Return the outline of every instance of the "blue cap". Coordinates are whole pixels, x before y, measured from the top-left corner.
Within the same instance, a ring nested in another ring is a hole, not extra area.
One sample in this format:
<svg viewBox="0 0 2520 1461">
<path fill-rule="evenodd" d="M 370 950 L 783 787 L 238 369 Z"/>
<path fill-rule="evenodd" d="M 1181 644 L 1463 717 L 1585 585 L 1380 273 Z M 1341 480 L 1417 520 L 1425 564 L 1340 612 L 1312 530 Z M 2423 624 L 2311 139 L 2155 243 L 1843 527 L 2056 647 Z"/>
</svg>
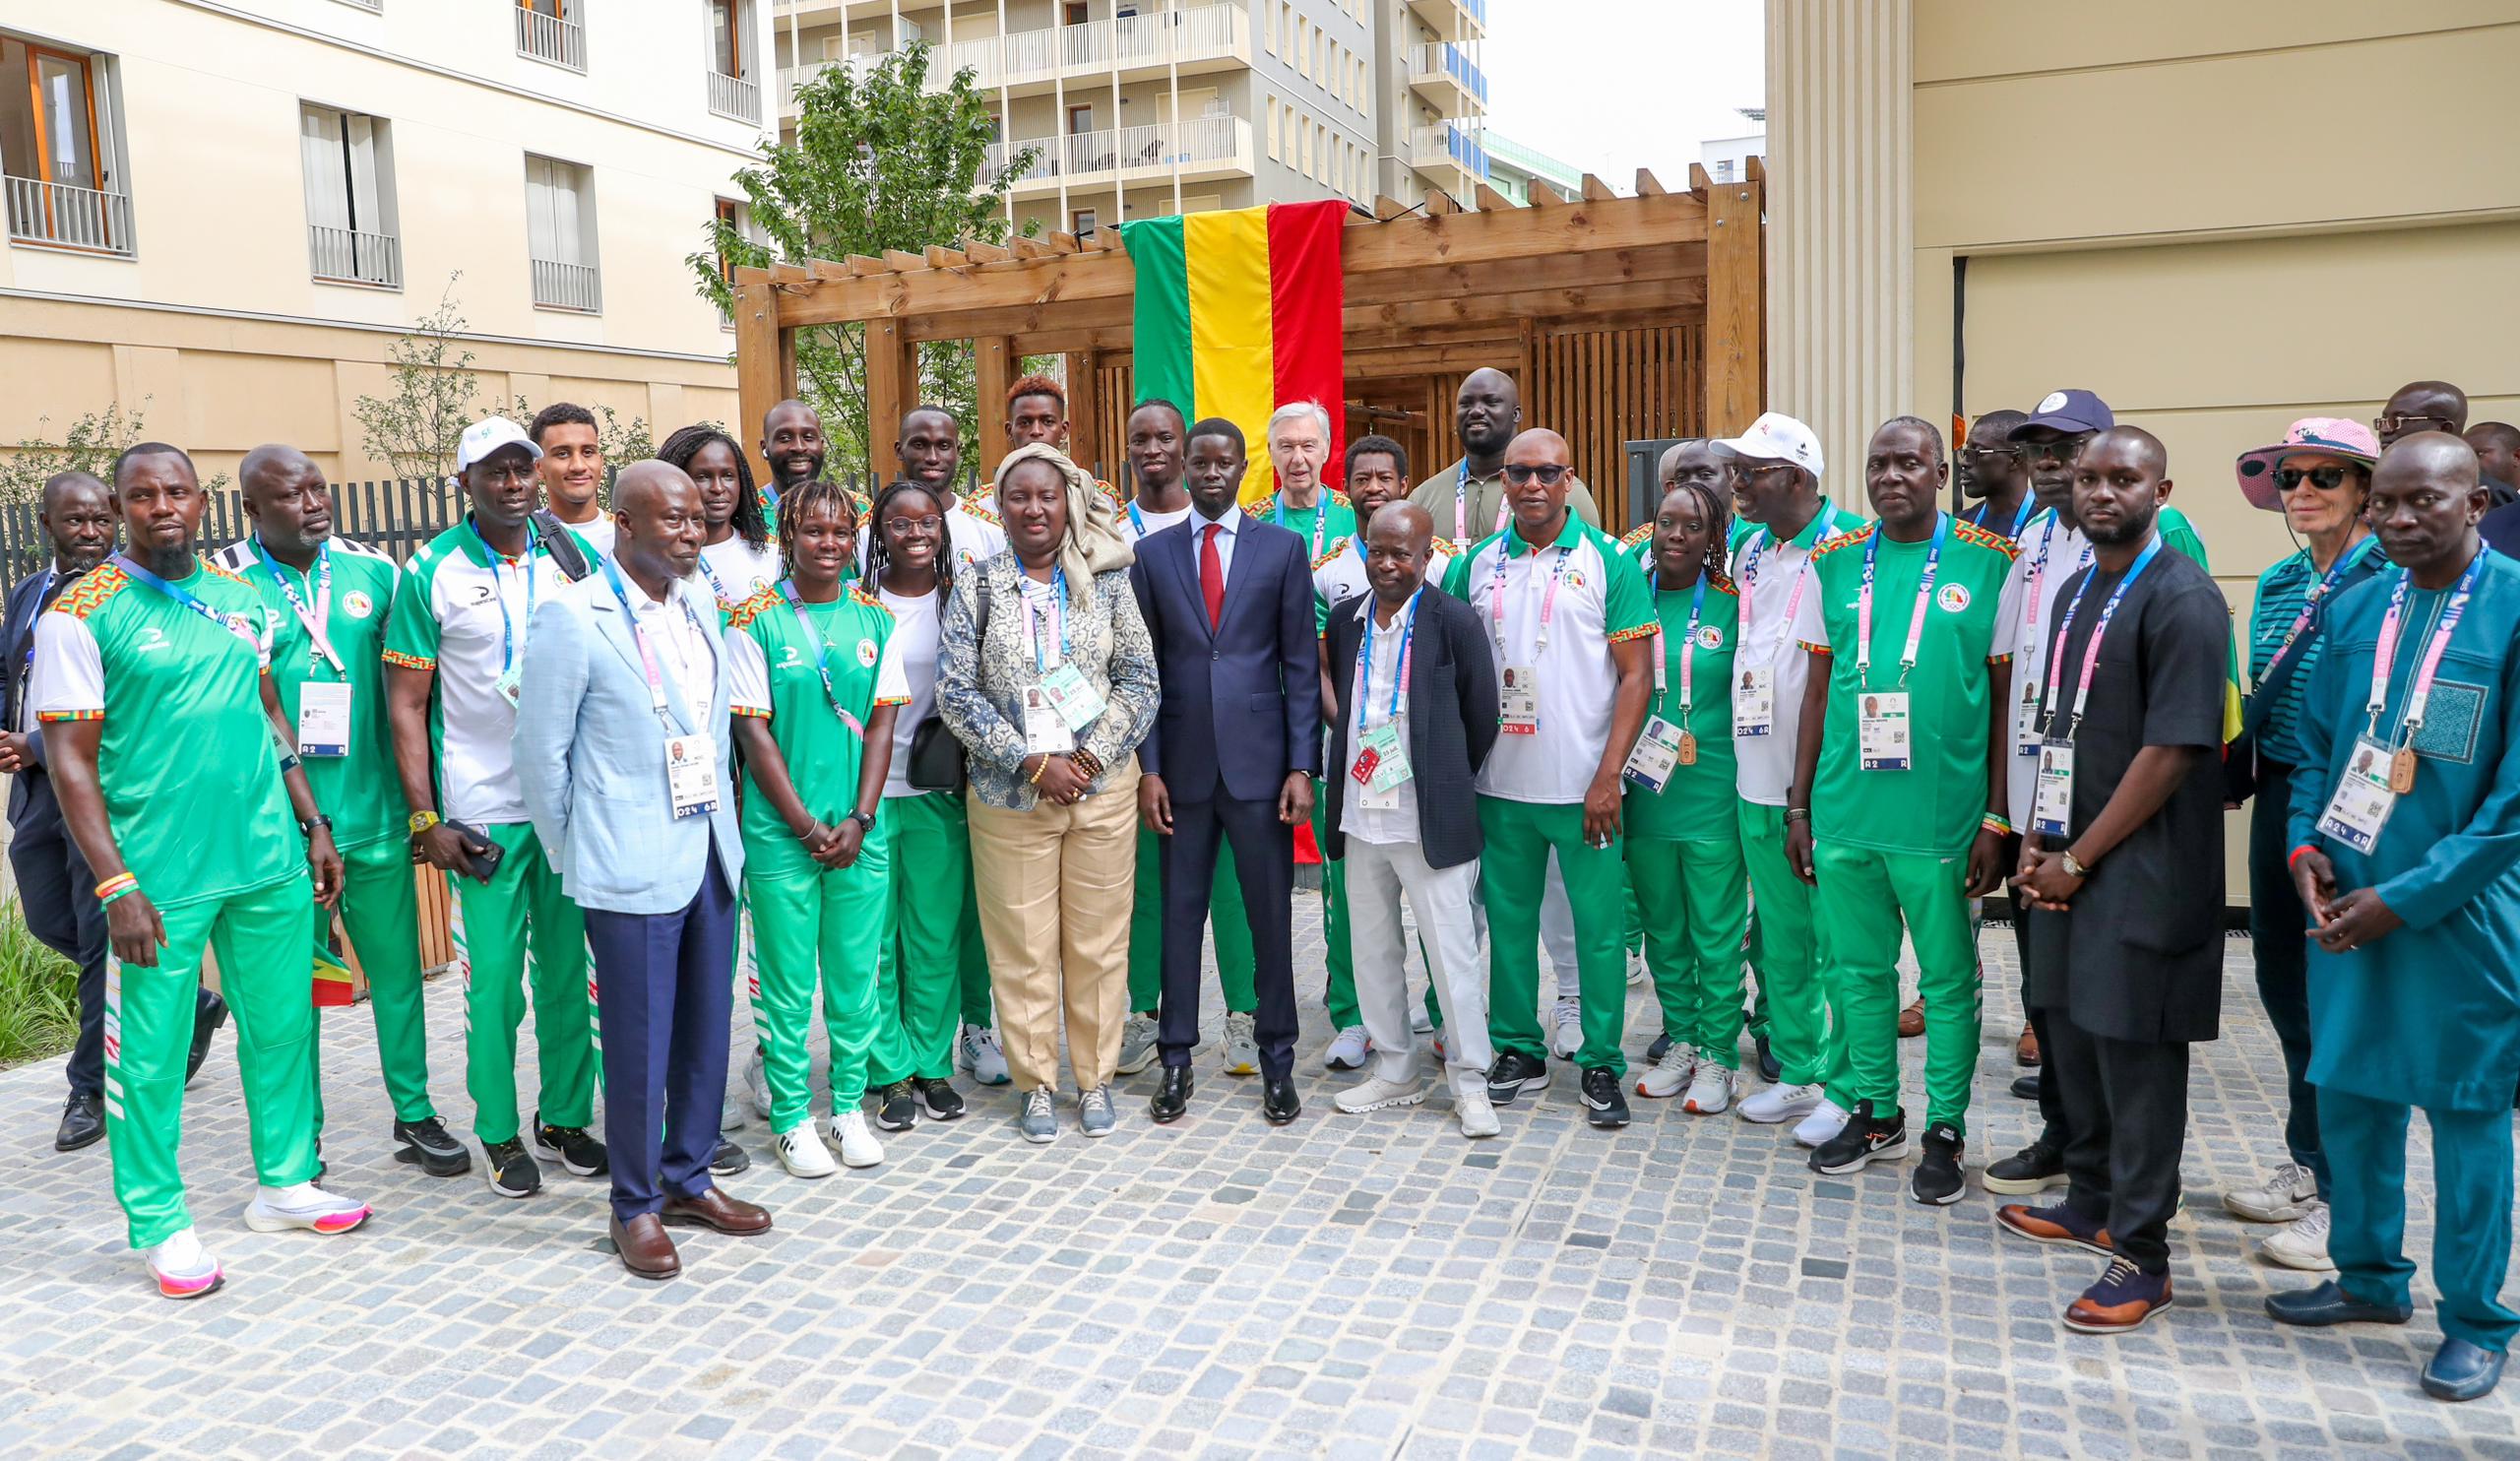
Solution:
<svg viewBox="0 0 2520 1461">
<path fill-rule="evenodd" d="M 2011 430 L 2010 437 L 2018 441 L 2030 430 L 2043 427 L 2070 434 L 2103 431 L 2114 427 L 2114 416 L 2108 404 L 2090 390 L 2069 389 L 2051 392 L 2041 400 L 2025 421 Z"/>
</svg>

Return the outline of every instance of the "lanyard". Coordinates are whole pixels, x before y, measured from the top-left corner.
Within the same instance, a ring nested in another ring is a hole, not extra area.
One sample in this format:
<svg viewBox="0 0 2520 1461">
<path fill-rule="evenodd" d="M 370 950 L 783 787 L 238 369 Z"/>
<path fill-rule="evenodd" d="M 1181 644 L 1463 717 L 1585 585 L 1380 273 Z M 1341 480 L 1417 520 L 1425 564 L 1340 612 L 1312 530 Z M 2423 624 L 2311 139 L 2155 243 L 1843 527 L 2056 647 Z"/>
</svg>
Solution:
<svg viewBox="0 0 2520 1461">
<path fill-rule="evenodd" d="M 308 634 L 314 651 L 339 673 L 346 675 L 345 663 L 330 643 L 328 631 L 333 573 L 332 552 L 329 541 L 319 545 L 317 553 L 318 572 L 314 577 L 314 603 L 310 608 L 282 571 L 283 566 L 269 551 L 257 534 L 253 540 L 255 550 L 280 588 L 290 608 Z"/>
<path fill-rule="evenodd" d="M 1939 554 L 1950 523 L 1949 515 L 1937 512 L 1935 529 L 1907 631 L 1901 662 L 1901 686 L 1917 663 L 1922 630 L 1937 574 Z M 1858 597 L 1858 683 L 1869 689 L 1870 646 L 1875 556 L 1883 530 L 1877 523 L 1867 535 Z"/>
<path fill-rule="evenodd" d="M 792 577 L 780 581 L 779 588 L 793 613 L 819 674 L 827 701 L 837 718 L 862 741 L 865 735 L 864 724 L 845 708 L 838 694 L 830 671 L 827 648 L 793 586 Z"/>
<path fill-rule="evenodd" d="M 2391 742 L 2394 747 L 2411 743 L 2415 730 L 2421 727 L 2437 667 L 2460 619 L 2464 616 L 2486 550 L 2481 550 L 2465 569 L 2446 602 L 2411 688 L 2401 718 L 2401 738 Z M 2367 706 L 2370 735 L 2376 738 L 2398 644 L 2403 632 L 2403 607 L 2412 580 L 2411 572 L 2401 568 L 2379 634 Z"/>
<path fill-rule="evenodd" d="M 1689 616 L 1681 650 L 1680 688 L 1680 720 L 1684 727 L 1693 702 L 1692 678 L 1693 653 L 1701 618 L 1707 581 L 1702 567 L 1692 594 Z M 1667 692 L 1666 648 L 1658 610 L 1654 662 L 1656 703 L 1658 711 Z"/>
<path fill-rule="evenodd" d="M 1053 569 L 1052 585 L 1054 603 L 1054 619 L 1060 661 L 1064 663 L 1069 649 L 1068 599 L 1063 567 Z M 1037 672 L 1046 672 L 1049 667 L 1033 595 L 1021 595 L 1025 610 L 1028 634 L 1036 653 Z"/>
<path fill-rule="evenodd" d="M 1507 584 L 1506 561 L 1510 554 L 1510 541 L 1498 544 L 1491 584 L 1491 612 L 1492 628 L 1500 654 L 1507 654 L 1504 601 Z M 1572 546 L 1561 544 L 1541 606 L 1536 650 L 1544 651 L 1556 593 L 1564 577 Z M 1539 550 L 1536 546 L 1528 556 L 1536 557 Z"/>
<path fill-rule="evenodd" d="M 253 621 L 246 615 L 220 613 L 180 584 L 169 582 L 140 565 L 126 554 L 118 552 L 112 557 L 116 566 L 133 579 L 152 588 L 180 605 L 240 638 L 260 656 L 262 643 Z"/>
<path fill-rule="evenodd" d="M 2079 685 L 2063 739 L 2070 743 L 2083 719 L 2104 639 L 2123 597 L 2162 549 L 2164 540 L 2156 533 L 2109 597 L 2087 644 L 2080 672 Z M 2053 722 L 2061 689 L 2062 659 L 2079 606 L 2093 579 L 2086 576 L 2060 619 L 2048 657 L 2047 683 L 2043 706 L 2049 734 L 2053 735 Z"/>
<path fill-rule="evenodd" d="M 2376 537 L 2366 537 L 2340 557 L 2305 595 L 2303 604 L 2262 672 L 2257 677 L 2257 684 L 2261 689 L 2272 680 L 2314 618 L 2325 598 L 2334 591 L 2344 575 L 2362 559 L 2376 541 Z"/>
<path fill-rule="evenodd" d="M 1763 527 L 1746 553 L 1738 583 L 1740 626 L 1745 633 L 1752 623 L 1752 600 L 1758 563 L 1767 552 L 1779 549 L 1780 543 L 1772 530 Z M 1810 573 L 1810 559 L 1808 555 L 1797 568 L 1783 619 L 1786 637 L 1791 635 L 1793 622 Z M 1818 534 L 1813 539 L 1814 547 L 1828 537 L 1838 515 L 1834 503 L 1824 500 L 1820 509 Z M 1767 660 L 1774 660 L 1774 647 L 1767 654 Z M 1783 635 L 1775 643 L 1781 647 Z"/>
<path fill-rule="evenodd" d="M 668 705 L 664 689 L 666 678 L 649 641 L 639 617 L 628 601 L 624 584 L 612 557 L 606 555 L 601 561 L 608 583 L 628 621 L 641 656 L 644 672 L 651 692 L 652 708 L 662 721 L 668 718 Z M 677 599 L 676 603 L 694 629 L 706 635 L 687 600 Z"/>
<path fill-rule="evenodd" d="M 18 687 L 22 703 L 31 680 L 32 666 L 34 656 L 33 636 L 31 628 L 29 634 L 29 646 L 20 669 Z M 37 591 L 34 602 L 39 607 L 45 603 L 47 596 L 51 594 L 57 574 L 57 566 L 46 565 L 42 582 Z"/>
<path fill-rule="evenodd" d="M 1405 608 L 1400 651 L 1384 725 L 1400 718 L 1412 659 L 1415 619 L 1423 588 L 1412 595 Z M 1371 655 L 1376 616 L 1371 604 L 1363 612 L 1364 634 L 1359 646 L 1357 691 L 1360 730 L 1372 729 L 1369 691 L 1372 659 Z"/>
<path fill-rule="evenodd" d="M 723 582 L 716 573 L 706 557 L 705 550 L 699 559 L 699 564 L 710 585 L 714 598 L 722 607 L 731 607 L 736 601 L 731 600 Z"/>
<path fill-rule="evenodd" d="M 513 669 L 516 664 L 514 623 L 507 606 L 499 571 L 501 566 L 509 560 L 491 549 L 469 514 L 465 520 L 465 527 L 487 561 L 493 579 L 494 599 L 498 603 L 502 619 L 503 673 Z M 536 557 L 540 546 L 538 536 L 530 518 L 526 526 L 528 541 L 523 557 L 526 591 L 526 616 L 529 626 L 534 610 L 536 584 Z"/>
<path fill-rule="evenodd" d="M 1457 467 L 1455 500 L 1455 542 L 1467 542 L 1473 540 L 1468 533 L 1468 495 L 1467 459 Z M 1503 531 L 1508 518 L 1508 504 L 1504 497 L 1500 479 L 1499 490 L 1500 496 L 1494 525 L 1490 534 Z"/>
<path fill-rule="evenodd" d="M 2051 510 L 2039 549 L 2028 566 L 2027 575 L 2028 600 L 2025 623 L 2029 627 L 2037 627 L 2043 598 L 2044 570 L 2050 549 L 2058 534 L 2075 531 L 2063 526 L 2060 518 L 2053 515 Z M 2087 540 L 2078 550 L 2075 572 L 2091 563 L 2093 555 L 2093 546 Z"/>
<path fill-rule="evenodd" d="M 1128 513 L 1139 540 L 1143 540 L 1147 533 L 1146 525 L 1139 504 L 1133 501 L 1128 505 Z"/>
<path fill-rule="evenodd" d="M 1312 510 L 1315 514 L 1311 537 L 1311 550 L 1307 557 L 1308 562 L 1321 556 L 1324 546 L 1329 504 L 1327 489 L 1324 487 Z M 1287 527 L 1289 521 L 1287 509 L 1282 495 L 1274 504 L 1272 519 L 1274 526 Z"/>
<path fill-rule="evenodd" d="M 775 517 L 781 496 L 775 485 L 770 480 L 765 480 L 758 485 L 758 495 L 765 509 Z"/>
<path fill-rule="evenodd" d="M 2033 495 L 2026 490 L 2015 511 L 2013 523 L 2006 536 L 2009 540 L 2017 542 L 2030 519 L 2035 500 Z M 1982 502 L 1974 525 L 1984 530 L 1986 526 L 1986 516 L 1990 504 Z"/>
</svg>

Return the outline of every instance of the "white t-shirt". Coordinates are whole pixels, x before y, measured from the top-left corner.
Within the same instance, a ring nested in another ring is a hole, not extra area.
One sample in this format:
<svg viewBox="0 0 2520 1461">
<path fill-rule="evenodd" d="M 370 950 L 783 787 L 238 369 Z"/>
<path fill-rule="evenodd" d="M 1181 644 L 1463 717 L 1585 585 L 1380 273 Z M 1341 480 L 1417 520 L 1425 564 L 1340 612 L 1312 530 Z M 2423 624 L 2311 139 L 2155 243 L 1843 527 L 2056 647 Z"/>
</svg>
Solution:
<svg viewBox="0 0 2520 1461">
<path fill-rule="evenodd" d="M 615 520 L 609 512 L 599 511 L 594 518 L 586 522 L 567 525 L 601 557 L 613 556 L 617 531 Z"/>
<path fill-rule="evenodd" d="M 900 596 L 878 588 L 878 600 L 895 614 L 896 626 L 888 641 L 888 658 L 898 667 L 908 687 L 908 701 L 896 714 L 893 753 L 884 790 L 885 798 L 926 794 L 909 784 L 908 775 L 911 742 L 916 730 L 932 714 L 941 643 L 937 594 L 913 597 Z"/>
<path fill-rule="evenodd" d="M 729 631 L 724 637 L 729 684 L 730 711 L 766 718 L 774 713 L 767 662 L 757 639 L 749 632 Z M 906 702 L 911 694 L 901 664 L 899 634 L 889 637 L 877 667 L 872 705 Z M 853 799 L 856 791 L 852 786 L 846 794 Z"/>
<path fill-rule="evenodd" d="M 1133 501 L 1124 508 L 1121 515 L 1121 531 L 1133 544 L 1147 537 L 1187 520 L 1192 510 L 1187 504 L 1178 509 L 1163 512 L 1144 510 Z"/>
<path fill-rule="evenodd" d="M 1338 540 L 1312 570 L 1316 595 L 1326 611 L 1334 611 L 1349 599 L 1371 592 L 1364 555 L 1364 544 L 1360 537 L 1348 537 Z M 1449 540 L 1436 536 L 1433 540 L 1423 581 L 1440 586 L 1457 552 Z"/>
<path fill-rule="evenodd" d="M 498 559 L 483 563 L 464 524 L 459 524 L 421 550 L 406 567 L 405 586 L 394 611 L 425 613 L 436 625 L 431 658 L 414 662 L 389 649 L 386 662 L 434 669 L 436 677 L 438 769 L 444 817 L 479 825 L 519 825 L 530 819 L 515 778 L 512 745 L 517 711 L 497 686 L 510 665 L 522 667 L 533 610 L 570 585 L 546 551 L 536 545 L 529 561 Z"/>
<path fill-rule="evenodd" d="M 2036 788 L 2038 730 L 2023 735 L 2025 696 L 2034 706 L 2045 689 L 2048 660 L 2055 633 L 2055 592 L 2069 577 L 2092 562 L 2092 547 L 2079 530 L 2063 526 L 2051 509 L 2024 529 L 2006 589 L 2007 600 L 2016 603 L 2012 696 L 2007 722 L 2008 811 L 2016 827 L 2027 827 Z M 2031 746 L 2031 755 L 2020 754 L 2023 744 Z M 2073 685 L 2063 687 L 2070 696 Z"/>
<path fill-rule="evenodd" d="M 731 535 L 721 542 L 704 545 L 695 575 L 707 588 L 722 608 L 730 608 L 745 602 L 761 589 L 777 584 L 785 573 L 781 551 L 775 541 L 767 541 L 756 550 L 740 535 Z"/>
<path fill-rule="evenodd" d="M 1364 807 L 1365 788 L 1349 775 L 1366 729 L 1368 716 L 1377 727 L 1390 718 L 1405 633 L 1419 601 L 1415 598 L 1387 626 L 1373 623 L 1374 611 L 1370 606 L 1364 611 L 1370 638 L 1360 643 L 1359 652 L 1370 657 L 1352 684 L 1348 741 L 1350 766 L 1329 768 L 1330 775 L 1348 777 L 1344 784 L 1341 828 L 1347 836 L 1377 846 L 1416 844 L 1421 837 L 1414 775 L 1396 787 L 1397 803 L 1379 809 Z M 1401 686 L 1397 719 L 1402 746 L 1409 745 L 1409 696 Z"/>
<path fill-rule="evenodd" d="M 1774 691 L 1772 730 L 1765 736 L 1735 736 L 1736 790 L 1743 800 L 1783 807 L 1794 775 L 1800 710 L 1807 677 L 1807 658 L 1793 639 L 1798 601 L 1817 592 L 1807 567 L 1813 549 L 1831 537 L 1861 526 L 1861 517 L 1824 501 L 1815 517 L 1793 539 L 1776 542 L 1764 528 L 1742 540 L 1732 557 L 1740 613 L 1735 671 L 1764 666 L 1771 669 Z"/>
</svg>

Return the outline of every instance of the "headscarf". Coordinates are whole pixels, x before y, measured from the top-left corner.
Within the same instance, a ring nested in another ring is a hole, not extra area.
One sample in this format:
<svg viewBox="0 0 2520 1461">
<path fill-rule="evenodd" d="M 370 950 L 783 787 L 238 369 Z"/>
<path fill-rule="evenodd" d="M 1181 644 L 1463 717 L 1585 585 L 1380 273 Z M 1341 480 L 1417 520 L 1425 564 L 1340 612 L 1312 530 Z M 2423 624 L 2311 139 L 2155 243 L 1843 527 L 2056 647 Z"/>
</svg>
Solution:
<svg viewBox="0 0 2520 1461">
<path fill-rule="evenodd" d="M 1129 567 L 1135 559 L 1132 547 L 1118 527 L 1119 509 L 1101 491 L 1091 476 L 1054 446 L 1035 441 L 1013 451 L 1000 463 L 993 479 L 993 493 L 1002 488 L 1013 469 L 1029 460 L 1046 461 L 1058 470 L 1066 482 L 1066 530 L 1058 561 L 1073 591 L 1089 592 L 1095 574 Z"/>
</svg>

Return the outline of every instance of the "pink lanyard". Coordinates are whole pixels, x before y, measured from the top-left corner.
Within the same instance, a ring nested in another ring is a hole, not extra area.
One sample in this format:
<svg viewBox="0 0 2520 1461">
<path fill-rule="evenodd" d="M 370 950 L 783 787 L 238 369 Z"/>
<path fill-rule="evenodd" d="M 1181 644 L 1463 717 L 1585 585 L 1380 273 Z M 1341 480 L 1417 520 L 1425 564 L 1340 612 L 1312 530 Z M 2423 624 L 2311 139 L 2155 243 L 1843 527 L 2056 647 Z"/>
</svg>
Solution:
<svg viewBox="0 0 2520 1461">
<path fill-rule="evenodd" d="M 2086 646 L 2077 693 L 2063 739 L 2070 744 L 2083 719 L 2103 643 L 2124 595 L 2163 548 L 2163 540 L 2156 534 L 2110 595 Z M 2062 615 L 2048 659 L 2046 695 L 2044 702 L 2048 736 L 2053 736 L 2053 722 L 2061 688 L 2062 659 L 2073 622 L 2092 580 L 2086 577 Z"/>
<path fill-rule="evenodd" d="M 2438 665 L 2467 606 L 2486 550 L 2481 550 L 2466 568 L 2450 596 L 2430 639 L 2404 708 L 2400 727 L 2401 738 L 2391 741 L 2393 747 L 2409 744 L 2422 725 Z M 2402 568 L 2380 631 L 2367 706 L 2369 735 L 2376 739 L 2402 626 L 2402 613 L 2412 577 Z"/>
<path fill-rule="evenodd" d="M 1491 584 L 1491 617 L 1494 635 L 1500 654 L 1510 653 L 1506 641 L 1504 600 L 1507 588 L 1506 561 L 1510 554 L 1510 542 L 1498 544 Z M 1563 579 L 1572 547 L 1561 544 L 1542 603 L 1535 650 L 1545 650 L 1556 591 Z M 1528 556 L 1536 558 L 1539 549 L 1535 548 Z"/>
<path fill-rule="evenodd" d="M 1772 531 L 1762 527 L 1760 536 L 1746 554 L 1738 584 L 1739 596 L 1739 623 L 1744 634 L 1753 622 L 1752 605 L 1757 568 L 1760 561 L 1777 549 L 1778 540 Z M 1808 554 L 1796 568 L 1784 618 L 1789 636 L 1810 570 L 1810 559 Z M 1838 514 L 1834 503 L 1823 501 L 1819 518 L 1820 530 L 1813 540 L 1814 548 L 1827 539 Z"/>
<path fill-rule="evenodd" d="M 2061 532 L 2070 532 L 2051 511 L 2038 552 L 2029 566 L 2027 578 L 2028 598 L 2026 625 L 2033 628 L 2038 627 L 2041 603 L 2043 599 L 2044 568 L 2054 539 Z M 2088 564 L 2093 550 L 2087 541 L 2078 553 L 2077 569 Z"/>
<path fill-rule="evenodd" d="M 1455 521 L 1456 530 L 1454 539 L 1457 543 L 1471 541 L 1467 531 L 1468 483 L 1466 461 L 1456 469 Z M 1508 504 L 1503 496 L 1500 482 L 1500 497 L 1494 525 L 1490 534 L 1504 531 L 1508 516 Z"/>
<path fill-rule="evenodd" d="M 1922 631 L 1938 570 L 1938 560 L 1949 523 L 1948 515 L 1938 512 L 1930 548 L 1920 581 L 1917 600 L 1913 609 L 1902 654 L 1900 683 L 1904 687 L 1908 674 L 1918 662 Z M 1859 686 L 1869 689 L 1870 642 L 1875 556 L 1883 531 L 1877 522 L 1866 539 L 1858 600 L 1858 666 Z"/>
<path fill-rule="evenodd" d="M 2266 670 L 2256 678 L 2261 687 L 2269 681 L 2316 615 L 2319 605 L 2327 596 L 2377 540 L 2375 537 L 2367 537 L 2337 560 L 2323 577 L 2306 591 L 2303 603 L 2267 665 Z"/>
<path fill-rule="evenodd" d="M 1689 615 L 1680 654 L 1680 723 L 1684 728 L 1693 703 L 1693 655 L 1706 590 L 1707 580 L 1702 569 L 1693 591 Z M 1655 630 L 1655 647 L 1653 659 L 1656 709 L 1658 713 L 1668 688 L 1667 651 L 1658 608 Z M 1663 591 L 1658 586 L 1655 591 L 1658 598 Z"/>
</svg>

